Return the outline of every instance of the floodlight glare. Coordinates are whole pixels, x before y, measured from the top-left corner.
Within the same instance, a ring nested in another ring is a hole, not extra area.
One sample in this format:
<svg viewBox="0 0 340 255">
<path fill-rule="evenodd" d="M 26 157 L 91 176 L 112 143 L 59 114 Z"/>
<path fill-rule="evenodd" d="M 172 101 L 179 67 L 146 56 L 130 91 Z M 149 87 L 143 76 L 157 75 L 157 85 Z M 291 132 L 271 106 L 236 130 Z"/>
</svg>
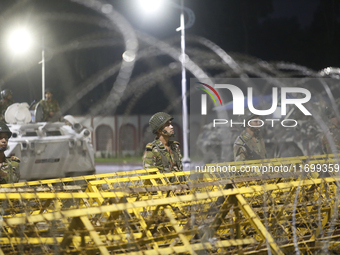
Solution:
<svg viewBox="0 0 340 255">
<path fill-rule="evenodd" d="M 160 7 L 162 4 L 164 0 L 139 0 L 140 4 L 145 11 L 150 13 L 155 12 L 160 9 Z"/>
<path fill-rule="evenodd" d="M 22 53 L 26 51 L 31 47 L 32 43 L 32 39 L 29 33 L 26 29 L 18 29 L 13 31 L 12 31 L 9 36 L 8 42 L 10 49 L 16 53 Z"/>
<path fill-rule="evenodd" d="M 130 62 L 134 61 L 136 56 L 135 55 L 133 52 L 129 51 L 125 51 L 122 56 L 123 58 L 126 62 Z"/>
</svg>

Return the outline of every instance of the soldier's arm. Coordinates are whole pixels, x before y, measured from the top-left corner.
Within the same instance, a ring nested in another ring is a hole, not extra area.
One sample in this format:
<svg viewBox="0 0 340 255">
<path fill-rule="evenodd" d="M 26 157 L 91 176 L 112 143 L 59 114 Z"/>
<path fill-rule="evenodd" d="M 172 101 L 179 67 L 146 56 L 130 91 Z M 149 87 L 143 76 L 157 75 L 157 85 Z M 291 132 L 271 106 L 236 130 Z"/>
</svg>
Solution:
<svg viewBox="0 0 340 255">
<path fill-rule="evenodd" d="M 43 121 L 46 121 L 47 120 L 49 116 L 49 112 L 44 101 L 42 100 L 41 99 L 39 103 L 42 108 L 43 112 Z"/>
<path fill-rule="evenodd" d="M 161 164 L 157 164 L 157 156 L 155 152 L 154 147 L 150 144 L 149 143 L 146 147 L 146 148 L 143 155 L 143 169 L 154 168 L 158 168 L 159 170 L 163 170 L 163 166 L 162 168 Z"/>
<path fill-rule="evenodd" d="M 60 107 L 58 102 L 56 100 L 55 102 L 54 109 L 56 114 L 57 114 L 61 115 Z"/>
<path fill-rule="evenodd" d="M 143 156 L 143 169 L 152 168 L 155 166 L 155 155 L 151 152 L 153 151 L 147 150 L 145 150 Z"/>
<path fill-rule="evenodd" d="M 16 178 L 17 179 L 13 181 L 15 182 L 19 182 L 20 178 L 20 159 L 18 157 L 12 156 L 11 157 L 11 163 L 14 174 Z"/>
<path fill-rule="evenodd" d="M 6 159 L 6 162 L 2 163 L 1 162 L 0 171 L 0 184 L 13 183 L 19 182 L 20 176 L 20 170 L 19 165 L 20 161 L 18 157 L 13 156 L 9 159 Z"/>
<path fill-rule="evenodd" d="M 242 161 L 246 160 L 246 149 L 240 144 L 235 143 L 234 146 L 234 161 Z"/>
<path fill-rule="evenodd" d="M 180 150 L 180 146 L 179 142 L 174 141 L 173 143 L 175 144 L 175 149 L 178 155 L 180 161 L 182 164 L 182 155 Z"/>
<path fill-rule="evenodd" d="M 0 184 L 7 184 L 8 182 L 8 173 L 5 171 L 1 169 L 0 170 Z"/>
<path fill-rule="evenodd" d="M 182 155 L 180 150 L 180 146 L 178 142 L 176 145 L 176 148 L 178 149 L 176 149 L 178 153 L 180 159 L 182 162 Z"/>
</svg>

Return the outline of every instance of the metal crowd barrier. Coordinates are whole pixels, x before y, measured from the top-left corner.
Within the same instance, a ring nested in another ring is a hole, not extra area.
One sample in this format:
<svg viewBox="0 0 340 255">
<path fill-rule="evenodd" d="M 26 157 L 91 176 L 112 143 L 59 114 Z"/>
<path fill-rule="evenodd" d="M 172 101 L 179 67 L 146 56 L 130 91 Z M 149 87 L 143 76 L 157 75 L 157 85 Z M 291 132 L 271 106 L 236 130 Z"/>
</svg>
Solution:
<svg viewBox="0 0 340 255">
<path fill-rule="evenodd" d="M 339 178 L 335 170 L 338 155 L 319 155 L 311 157 L 299 157 L 213 164 L 207 165 L 208 170 L 185 172 L 161 173 L 156 169 L 143 170 L 29 182 L 0 185 L 1 216 L 0 221 L 0 254 L 173 254 L 269 254 L 286 254 L 299 252 L 303 254 L 328 253 L 335 254 L 340 252 L 340 223 L 338 215 L 339 203 Z M 272 166 L 273 172 L 263 171 L 264 166 Z M 229 171 L 222 166 L 234 167 L 235 171 Z M 255 171 L 240 171 L 247 167 Z M 280 171 L 275 171 L 275 166 L 282 167 Z"/>
</svg>

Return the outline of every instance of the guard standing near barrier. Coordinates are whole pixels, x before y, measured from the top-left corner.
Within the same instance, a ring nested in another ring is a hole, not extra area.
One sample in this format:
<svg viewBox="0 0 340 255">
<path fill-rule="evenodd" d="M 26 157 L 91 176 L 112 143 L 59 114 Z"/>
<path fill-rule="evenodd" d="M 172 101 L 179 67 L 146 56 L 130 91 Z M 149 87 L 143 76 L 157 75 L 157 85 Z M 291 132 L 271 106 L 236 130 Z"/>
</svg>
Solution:
<svg viewBox="0 0 340 255">
<path fill-rule="evenodd" d="M 335 113 L 331 107 L 326 107 L 324 112 L 325 114 L 328 118 L 330 122 L 329 130 L 328 135 L 333 141 L 334 142 L 336 151 L 332 151 L 330 144 L 325 133 L 322 137 L 321 140 L 322 146 L 322 150 L 324 154 L 331 154 L 340 153 L 340 123 Z"/>
<path fill-rule="evenodd" d="M 0 122 L 0 184 L 13 183 L 18 182 L 20 178 L 20 172 L 19 165 L 20 161 L 18 157 L 13 156 L 9 157 L 6 157 L 4 152 L 7 150 L 8 145 L 8 141 L 12 134 L 8 127 L 4 122 Z"/>
<path fill-rule="evenodd" d="M 151 117 L 149 121 L 149 125 L 153 132 L 156 136 L 155 140 L 151 143 L 147 143 L 143 158 L 143 169 L 152 168 L 158 168 L 162 173 L 183 171 L 182 162 L 182 156 L 180 150 L 179 143 L 176 141 L 170 141 L 169 138 L 175 135 L 173 127 L 171 123 L 173 117 L 166 113 L 162 112 L 158 112 Z"/>
<path fill-rule="evenodd" d="M 43 121 L 49 122 L 53 121 L 57 121 L 60 119 L 61 115 L 60 108 L 58 103 L 57 100 L 53 99 L 53 91 L 50 89 L 46 89 L 45 94 L 46 99 L 39 102 L 43 109 Z"/>
<path fill-rule="evenodd" d="M 237 161 L 253 160 L 260 159 L 266 159 L 266 154 L 265 145 L 262 137 L 260 133 L 261 122 L 259 116 L 252 113 L 246 120 L 246 126 L 244 131 L 239 135 L 235 141 L 234 146 L 234 160 Z"/>
</svg>

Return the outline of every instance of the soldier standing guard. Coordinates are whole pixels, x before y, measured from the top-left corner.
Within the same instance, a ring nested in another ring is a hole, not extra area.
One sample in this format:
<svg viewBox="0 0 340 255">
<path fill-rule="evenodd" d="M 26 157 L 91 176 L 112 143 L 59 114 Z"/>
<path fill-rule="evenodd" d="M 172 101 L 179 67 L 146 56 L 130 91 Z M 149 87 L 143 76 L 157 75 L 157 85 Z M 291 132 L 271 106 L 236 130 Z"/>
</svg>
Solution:
<svg viewBox="0 0 340 255">
<path fill-rule="evenodd" d="M 237 138 L 234 144 L 234 160 L 237 161 L 253 160 L 260 159 L 266 159 L 266 152 L 264 142 L 260 132 L 261 123 L 260 119 L 258 115 L 252 114 L 246 120 L 246 125 L 245 129 Z"/>
<path fill-rule="evenodd" d="M 153 132 L 156 136 L 155 140 L 151 143 L 147 143 L 143 158 L 143 169 L 152 168 L 157 168 L 163 173 L 176 172 L 183 171 L 182 164 L 182 156 L 180 150 L 179 143 L 175 141 L 170 141 L 169 138 L 175 135 L 173 127 L 171 123 L 173 117 L 166 113 L 162 112 L 158 112 L 151 117 L 149 121 L 149 125 Z M 175 182 L 174 178 L 170 178 L 170 182 Z M 180 178 L 180 182 L 186 178 Z"/>
<path fill-rule="evenodd" d="M 327 139 L 326 133 L 325 135 L 324 133 L 321 139 L 322 146 L 322 150 L 324 154 L 331 154 L 340 153 L 340 125 L 339 120 L 336 115 L 334 111 L 330 107 L 326 107 L 325 112 L 325 114 L 328 118 L 330 122 L 329 130 L 328 134 L 334 142 L 336 151 L 332 151 L 330 144 Z"/>
<path fill-rule="evenodd" d="M 45 92 L 45 100 L 42 100 L 38 103 L 42 106 L 43 112 L 43 121 L 47 121 L 45 122 L 52 121 L 57 121 L 60 119 L 61 115 L 60 108 L 58 103 L 57 100 L 53 99 L 53 94 L 52 90 L 48 89 Z"/>
<path fill-rule="evenodd" d="M 13 156 L 9 157 L 6 157 L 4 153 L 8 146 L 8 141 L 12 134 L 8 127 L 4 122 L 0 122 L 0 184 L 13 183 L 18 182 L 20 178 L 20 172 L 19 165 L 20 161 L 17 157 Z"/>
<path fill-rule="evenodd" d="M 1 115 L 0 117 L 0 121 L 4 121 L 5 119 L 4 114 L 5 116 L 6 109 L 7 111 L 8 106 L 12 105 L 14 102 L 12 98 L 12 91 L 8 89 L 6 89 L 1 91 L 1 95 L 0 110 Z"/>
</svg>

